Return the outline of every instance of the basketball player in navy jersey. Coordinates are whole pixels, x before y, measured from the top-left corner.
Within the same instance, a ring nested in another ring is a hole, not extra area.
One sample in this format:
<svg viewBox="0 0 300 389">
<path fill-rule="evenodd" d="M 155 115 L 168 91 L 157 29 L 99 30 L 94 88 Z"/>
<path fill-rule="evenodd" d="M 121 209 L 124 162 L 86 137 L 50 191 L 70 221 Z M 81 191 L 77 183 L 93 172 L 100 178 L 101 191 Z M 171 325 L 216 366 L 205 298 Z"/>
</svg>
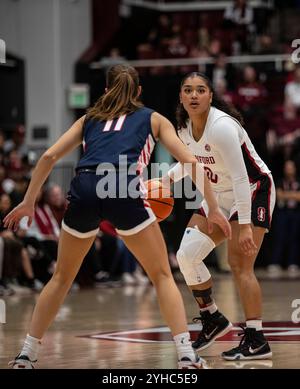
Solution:
<svg viewBox="0 0 300 389">
<path fill-rule="evenodd" d="M 257 154 L 243 126 L 243 122 L 239 113 L 214 95 L 210 80 L 203 74 L 194 72 L 183 78 L 180 91 L 180 103 L 177 110 L 178 134 L 183 143 L 187 145 L 193 154 L 202 163 L 211 183 L 220 207 L 232 226 L 232 239 L 228 243 L 228 258 L 237 287 L 239 291 L 246 318 L 246 326 L 239 346 L 222 353 L 223 358 L 228 360 L 243 359 L 263 359 L 272 357 L 272 353 L 262 330 L 262 304 L 261 291 L 254 272 L 254 264 L 265 234 L 270 227 L 275 201 L 275 188 L 270 170 Z M 178 263 L 188 285 L 200 309 L 200 317 L 195 319 L 202 321 L 202 329 L 193 345 L 198 352 L 208 347 L 219 337 L 227 333 L 232 327 L 231 323 L 220 313 L 212 296 L 212 281 L 211 276 L 203 261 L 213 249 L 225 239 L 223 232 L 217 227 L 213 232 L 209 231 L 207 223 L 207 204 L 204 200 L 189 222 L 177 253 Z M 176 182 L 186 174 L 180 163 L 169 171 L 169 176 Z"/>
<path fill-rule="evenodd" d="M 42 337 L 54 319 L 83 261 L 97 234 L 99 222 L 102 218 L 110 221 L 116 228 L 128 248 L 141 263 L 156 289 L 162 316 L 171 330 L 178 354 L 178 368 L 201 368 L 202 364 L 196 355 L 191 345 L 182 298 L 171 274 L 165 243 L 155 216 L 142 197 L 134 198 L 130 196 L 129 183 L 137 178 L 147 164 L 156 141 L 160 140 L 179 162 L 192 164 L 192 177 L 195 182 L 197 169 L 202 169 L 195 158 L 177 137 L 174 127 L 165 117 L 143 106 L 139 99 L 141 89 L 137 72 L 134 68 L 124 65 L 117 65 L 108 70 L 106 91 L 86 115 L 76 121 L 68 131 L 51 147 L 45 152 L 38 162 L 23 201 L 4 220 L 5 226 L 12 229 L 18 228 L 20 219 L 27 216 L 30 225 L 34 212 L 34 207 L 37 195 L 56 162 L 65 155 L 83 143 L 84 153 L 77 166 L 77 174 L 72 180 L 69 196 L 69 204 L 63 222 L 59 243 L 57 265 L 53 276 L 40 295 L 34 310 L 28 334 L 20 353 L 10 365 L 14 368 L 32 368 L 37 359 Z M 209 205 L 209 221 L 218 224 L 228 237 L 231 233 L 230 225 L 219 209 L 209 183 L 205 176 L 204 195 Z M 114 183 L 117 190 L 116 198 L 99 196 L 99 183 L 106 178 L 106 173 L 98 169 L 104 162 L 115 169 L 117 178 Z M 118 176 L 128 168 L 119 164 L 119 156 L 126 156 L 128 164 L 135 163 L 137 167 L 134 176 L 128 174 L 128 192 L 125 198 L 118 197 Z"/>
</svg>

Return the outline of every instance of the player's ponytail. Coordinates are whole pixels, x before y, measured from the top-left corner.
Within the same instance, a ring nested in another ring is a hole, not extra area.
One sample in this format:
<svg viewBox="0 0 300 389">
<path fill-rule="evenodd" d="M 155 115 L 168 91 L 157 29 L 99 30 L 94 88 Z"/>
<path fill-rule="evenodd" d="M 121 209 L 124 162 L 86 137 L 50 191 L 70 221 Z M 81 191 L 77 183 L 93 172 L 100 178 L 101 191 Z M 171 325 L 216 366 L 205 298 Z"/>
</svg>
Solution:
<svg viewBox="0 0 300 389">
<path fill-rule="evenodd" d="M 244 124 L 244 120 L 241 113 L 235 108 L 224 101 L 223 99 L 219 98 L 216 94 L 212 88 L 213 96 L 211 105 L 216 108 L 228 114 L 237 120 L 241 125 L 242 127 Z"/>
<path fill-rule="evenodd" d="M 110 68 L 107 73 L 106 83 L 107 85 L 107 92 L 100 97 L 93 107 L 88 110 L 87 117 L 102 121 L 112 120 L 121 116 L 122 115 L 132 113 L 144 105 L 139 100 L 139 77 L 137 71 L 132 67 L 128 65 L 115 65 Z"/>
<path fill-rule="evenodd" d="M 191 72 L 184 77 L 181 83 L 181 88 L 183 85 L 187 78 L 191 78 L 198 77 L 203 79 L 210 91 L 213 95 L 211 105 L 216 108 L 228 114 L 237 120 L 243 127 L 244 123 L 243 118 L 239 111 L 238 111 L 232 106 L 228 104 L 223 100 L 217 96 L 217 95 L 214 91 L 212 84 L 209 78 L 205 74 L 198 72 Z M 177 125 L 178 129 L 186 128 L 188 121 L 189 117 L 187 112 L 184 108 L 182 103 L 179 103 L 176 110 L 176 115 Z"/>
<path fill-rule="evenodd" d="M 177 129 L 186 128 L 188 123 L 189 116 L 182 103 L 178 103 L 176 110 L 176 115 L 175 113 L 177 125 Z"/>
</svg>

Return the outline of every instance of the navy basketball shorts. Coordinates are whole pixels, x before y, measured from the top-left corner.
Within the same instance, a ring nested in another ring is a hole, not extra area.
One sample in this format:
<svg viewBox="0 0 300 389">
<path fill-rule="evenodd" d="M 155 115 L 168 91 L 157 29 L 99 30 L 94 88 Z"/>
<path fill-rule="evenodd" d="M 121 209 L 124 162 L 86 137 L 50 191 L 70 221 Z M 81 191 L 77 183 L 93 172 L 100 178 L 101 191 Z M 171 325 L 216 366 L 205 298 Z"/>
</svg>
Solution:
<svg viewBox="0 0 300 389">
<path fill-rule="evenodd" d="M 276 199 L 276 192 L 274 182 L 271 174 L 261 176 L 261 179 L 250 185 L 252 197 L 251 216 L 251 220 L 254 226 L 262 227 L 268 230 L 270 229 L 272 217 Z M 216 192 L 215 194 L 218 204 L 223 213 L 227 218 L 230 221 L 238 220 L 238 215 L 233 190 L 228 190 L 230 191 Z M 205 200 L 203 200 L 199 209 L 194 212 L 206 217 L 208 213 L 208 206 Z"/>
<path fill-rule="evenodd" d="M 96 175 L 96 173 L 87 169 L 83 169 L 73 178 L 67 198 L 69 202 L 62 224 L 62 228 L 70 234 L 80 238 L 86 238 L 95 236 L 98 231 L 100 220 L 107 220 L 113 224 L 118 234 L 123 235 L 132 235 L 140 232 L 157 219 L 149 205 L 143 198 L 132 198 L 128 197 L 124 198 L 110 198 L 112 197 L 100 198 L 97 194 L 97 185 L 102 176 Z"/>
</svg>

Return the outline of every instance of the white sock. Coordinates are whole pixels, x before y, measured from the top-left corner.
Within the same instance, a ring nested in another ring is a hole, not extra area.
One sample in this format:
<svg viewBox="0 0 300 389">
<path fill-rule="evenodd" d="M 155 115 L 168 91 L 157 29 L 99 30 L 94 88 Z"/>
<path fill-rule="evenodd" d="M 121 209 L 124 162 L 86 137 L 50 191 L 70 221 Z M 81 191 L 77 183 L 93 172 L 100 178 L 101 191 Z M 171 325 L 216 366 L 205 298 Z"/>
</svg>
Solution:
<svg viewBox="0 0 300 389">
<path fill-rule="evenodd" d="M 212 314 L 216 312 L 217 310 L 218 312 L 218 308 L 215 303 L 212 304 L 204 308 L 200 308 L 200 312 L 209 311 L 210 314 Z"/>
<path fill-rule="evenodd" d="M 257 332 L 258 331 L 262 331 L 262 320 L 260 319 L 257 319 L 253 320 L 246 320 L 246 327 L 249 328 L 255 328 Z"/>
<path fill-rule="evenodd" d="M 27 335 L 25 339 L 24 344 L 24 345 L 20 354 L 22 355 L 26 355 L 30 360 L 30 361 L 34 362 L 37 360 L 38 354 L 41 344 L 41 340 L 33 337 L 28 334 Z"/>
<path fill-rule="evenodd" d="M 191 344 L 190 336 L 190 332 L 185 332 L 177 335 L 173 337 L 176 347 L 178 356 L 178 360 L 180 360 L 185 357 L 189 358 L 191 361 L 195 362 L 196 360 L 196 356 Z"/>
</svg>

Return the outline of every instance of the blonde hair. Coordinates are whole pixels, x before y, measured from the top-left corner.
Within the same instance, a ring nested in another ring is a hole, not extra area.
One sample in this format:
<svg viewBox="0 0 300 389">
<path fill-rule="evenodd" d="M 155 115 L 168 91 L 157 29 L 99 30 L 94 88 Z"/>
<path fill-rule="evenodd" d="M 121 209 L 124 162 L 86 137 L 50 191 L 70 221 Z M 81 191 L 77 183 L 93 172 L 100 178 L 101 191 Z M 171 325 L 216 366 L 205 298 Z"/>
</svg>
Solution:
<svg viewBox="0 0 300 389">
<path fill-rule="evenodd" d="M 98 99 L 94 106 L 88 109 L 87 114 L 88 118 L 104 121 L 112 120 L 121 116 L 122 115 L 131 113 L 142 107 L 143 105 L 139 99 L 139 79 L 138 72 L 132 67 L 128 65 L 119 64 L 113 66 L 108 70 L 106 78 L 107 92 Z"/>
</svg>

